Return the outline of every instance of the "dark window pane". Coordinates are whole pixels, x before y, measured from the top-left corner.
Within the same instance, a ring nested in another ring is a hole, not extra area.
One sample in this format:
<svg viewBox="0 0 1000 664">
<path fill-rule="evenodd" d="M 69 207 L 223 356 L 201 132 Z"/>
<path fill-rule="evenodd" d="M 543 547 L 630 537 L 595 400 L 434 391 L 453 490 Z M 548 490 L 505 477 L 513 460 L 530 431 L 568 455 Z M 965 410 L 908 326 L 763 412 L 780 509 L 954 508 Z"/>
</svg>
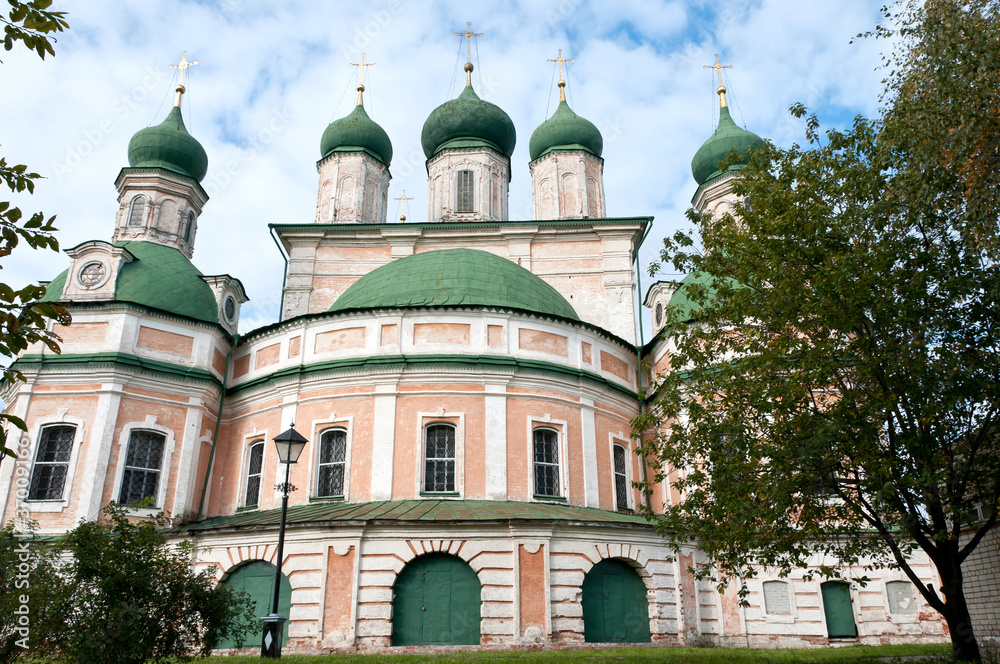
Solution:
<svg viewBox="0 0 1000 664">
<path fill-rule="evenodd" d="M 133 431 L 130 436 L 118 502 L 122 504 L 136 503 L 148 498 L 156 500 L 157 496 L 165 437 L 161 434 L 149 431 Z"/>
<path fill-rule="evenodd" d="M 448 425 L 436 425 L 428 427 L 425 432 L 425 467 L 424 492 L 455 492 L 455 428 Z"/>
<path fill-rule="evenodd" d="M 474 212 L 474 173 L 470 170 L 463 170 L 457 172 L 457 189 L 456 212 Z"/>
<path fill-rule="evenodd" d="M 556 496 L 561 496 L 558 439 L 558 433 L 551 429 L 540 428 L 533 431 L 535 495 Z"/>
<path fill-rule="evenodd" d="M 624 447 L 618 445 L 613 446 L 614 464 L 616 506 L 618 510 L 629 509 L 628 500 L 628 487 L 626 465 L 626 455 Z"/>
<path fill-rule="evenodd" d="M 320 456 L 317 483 L 317 496 L 343 496 L 346 467 L 346 431 L 339 429 L 333 429 L 324 432 L 321 437 Z"/>
<path fill-rule="evenodd" d="M 261 476 L 263 463 L 264 443 L 260 442 L 252 445 L 249 452 L 247 475 L 246 490 L 244 500 L 244 506 L 257 506 L 259 503 Z"/>
<path fill-rule="evenodd" d="M 75 426 L 52 426 L 42 429 L 37 447 L 28 496 L 28 500 L 58 500 L 62 497 L 68 470 L 68 465 L 72 452 L 72 446 L 75 435 Z"/>
</svg>

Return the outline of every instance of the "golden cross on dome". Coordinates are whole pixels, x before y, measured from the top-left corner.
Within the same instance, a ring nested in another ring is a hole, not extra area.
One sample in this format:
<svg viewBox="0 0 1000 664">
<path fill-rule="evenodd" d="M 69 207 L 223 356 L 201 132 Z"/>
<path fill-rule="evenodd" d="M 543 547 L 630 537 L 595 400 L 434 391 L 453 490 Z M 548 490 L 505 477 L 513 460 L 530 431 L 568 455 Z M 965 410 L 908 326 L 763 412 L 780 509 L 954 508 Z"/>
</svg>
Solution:
<svg viewBox="0 0 1000 664">
<path fill-rule="evenodd" d="M 349 63 L 351 66 L 360 67 L 359 78 L 359 83 L 357 88 L 358 92 L 358 96 L 357 105 L 362 105 L 362 94 L 365 89 L 363 81 L 364 79 L 364 71 L 366 67 L 376 66 L 377 63 L 371 63 L 365 62 L 365 53 L 362 53 L 360 63 Z"/>
<path fill-rule="evenodd" d="M 176 68 L 180 70 L 179 82 L 175 89 L 176 93 L 174 106 L 180 107 L 181 103 L 181 96 L 186 90 L 184 83 L 185 70 L 190 66 L 197 65 L 199 61 L 187 61 L 186 56 L 186 51 L 182 51 L 182 55 L 181 62 L 177 64 L 173 64 L 169 65 L 169 68 Z"/>
<path fill-rule="evenodd" d="M 481 37 L 485 35 L 482 33 L 473 33 L 471 26 L 471 22 L 467 22 L 467 27 L 465 32 L 453 32 L 454 36 L 466 37 L 467 43 L 467 61 L 464 67 L 467 76 L 466 87 L 471 86 L 471 73 L 473 70 L 473 66 L 471 62 L 471 43 L 473 37 Z"/>
<path fill-rule="evenodd" d="M 413 197 L 406 197 L 405 188 L 402 192 L 402 196 L 393 199 L 402 202 L 402 209 L 400 219 L 400 223 L 405 223 L 406 219 L 406 200 L 414 200 Z"/>
<path fill-rule="evenodd" d="M 719 83 L 719 87 L 717 91 L 720 96 L 720 107 L 726 107 L 727 105 L 725 95 L 726 89 L 722 82 L 721 73 L 723 69 L 733 68 L 732 64 L 725 66 L 720 64 L 719 55 L 715 53 L 715 65 L 703 66 L 704 69 L 714 69 L 718 75 Z"/>
<path fill-rule="evenodd" d="M 563 63 L 576 61 L 573 59 L 567 59 L 562 57 L 562 49 L 559 49 L 559 54 L 557 59 L 548 59 L 547 62 L 557 62 L 559 66 L 559 70 L 560 78 L 557 86 L 560 88 L 560 101 L 566 101 L 565 92 L 565 88 L 566 84 L 563 75 Z"/>
</svg>

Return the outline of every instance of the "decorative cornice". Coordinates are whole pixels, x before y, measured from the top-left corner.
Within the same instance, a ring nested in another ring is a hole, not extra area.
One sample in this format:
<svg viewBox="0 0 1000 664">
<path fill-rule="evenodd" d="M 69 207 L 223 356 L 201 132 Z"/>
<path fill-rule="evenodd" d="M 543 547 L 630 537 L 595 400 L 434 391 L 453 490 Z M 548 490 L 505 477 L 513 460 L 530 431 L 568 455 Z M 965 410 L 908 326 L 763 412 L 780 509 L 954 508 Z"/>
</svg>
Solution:
<svg viewBox="0 0 1000 664">
<path fill-rule="evenodd" d="M 324 361 L 287 367 L 232 387 L 227 391 L 227 395 L 233 395 L 250 389 L 327 373 L 354 372 L 371 372 L 381 370 L 425 369 L 433 367 L 463 368 L 482 371 L 519 372 L 541 373 L 578 381 L 585 381 L 616 392 L 630 399 L 639 399 L 636 392 L 594 373 L 545 361 L 490 355 L 429 354 L 425 355 L 386 355 Z"/>
<path fill-rule="evenodd" d="M 223 382 L 207 370 L 179 365 L 123 353 L 106 352 L 101 353 L 56 355 L 52 354 L 35 354 L 20 356 L 11 367 L 24 371 L 30 369 L 44 369 L 81 368 L 89 370 L 96 368 L 112 368 L 186 381 L 209 382 L 221 388 Z"/>
</svg>

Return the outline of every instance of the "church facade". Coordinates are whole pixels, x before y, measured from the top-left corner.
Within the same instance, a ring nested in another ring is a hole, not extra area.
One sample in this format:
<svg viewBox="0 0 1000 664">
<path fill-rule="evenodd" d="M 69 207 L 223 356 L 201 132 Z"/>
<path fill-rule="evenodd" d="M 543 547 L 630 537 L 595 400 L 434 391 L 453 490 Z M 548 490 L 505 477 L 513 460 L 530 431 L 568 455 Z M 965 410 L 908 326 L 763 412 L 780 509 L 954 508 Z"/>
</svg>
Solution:
<svg viewBox="0 0 1000 664">
<path fill-rule="evenodd" d="M 516 130 L 504 111 L 475 94 L 469 62 L 464 91 L 429 114 L 421 135 L 429 173 L 427 222 L 386 223 L 392 144 L 364 109 L 361 84 L 356 108 L 322 132 L 315 220 L 271 226 L 287 258 L 280 322 L 238 335 L 239 312 L 247 297 L 238 278 L 202 274 L 191 261 L 206 195 L 200 184 L 209 166 L 204 149 L 184 128 L 179 99 L 162 124 L 139 131 L 128 145 L 128 165 L 118 176 L 119 208 L 111 241 L 95 240 L 69 249 L 70 267 L 49 284 L 47 297 L 72 311 L 73 325 L 57 328 L 63 354 L 33 346 L 16 361 L 27 382 L 2 386 L 7 411 L 28 422 L 16 462 L 0 465 L 0 508 L 4 523 L 30 516 L 47 535 L 64 532 L 112 502 L 128 505 L 138 519 L 164 510 L 179 520 L 171 536 L 194 542 L 197 567 L 255 597 L 261 615 L 268 613 L 274 573 L 284 467 L 270 440 L 292 426 L 310 442 L 290 471 L 292 485 L 284 552 L 280 613 L 287 616 L 286 647 L 295 650 L 458 645 L 500 647 L 652 642 L 671 645 L 789 646 L 947 639 L 943 622 L 899 571 L 876 571 L 866 587 L 762 574 L 750 583 L 749 606 L 741 606 L 734 588 L 722 593 L 689 570 L 710 563 L 693 545 L 675 553 L 638 512 L 645 500 L 654 512 L 677 497 L 668 480 L 646 498 L 632 484 L 653 474 L 638 456 L 629 420 L 638 413 L 643 359 L 664 371 L 670 362 L 667 341 L 638 346 L 636 255 L 653 219 L 606 216 L 601 133 L 564 101 L 529 140 L 534 219 L 508 219 L 507 195 Z M 761 139 L 735 126 L 723 105 L 718 129 L 695 158 L 698 209 L 725 211 L 734 173 L 718 173 L 718 163 L 732 147 L 745 150 Z M 657 327 L 673 292 L 661 282 L 644 296 Z M 930 562 L 917 558 L 915 565 L 925 583 L 937 583 Z M 226 648 L 260 647 L 255 634 Z"/>
</svg>

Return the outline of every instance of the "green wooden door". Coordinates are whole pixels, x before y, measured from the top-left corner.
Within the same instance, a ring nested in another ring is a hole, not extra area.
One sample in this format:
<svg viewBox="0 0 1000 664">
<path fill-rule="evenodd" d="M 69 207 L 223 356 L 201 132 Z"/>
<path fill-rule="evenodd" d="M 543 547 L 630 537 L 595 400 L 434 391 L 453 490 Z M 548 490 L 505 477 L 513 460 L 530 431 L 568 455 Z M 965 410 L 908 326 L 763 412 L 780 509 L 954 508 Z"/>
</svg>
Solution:
<svg viewBox="0 0 1000 664">
<path fill-rule="evenodd" d="M 226 578 L 222 583 L 228 587 L 248 593 L 255 603 L 255 616 L 262 617 L 271 613 L 276 568 L 272 564 L 262 561 L 255 561 L 240 567 Z M 263 623 L 257 623 L 251 631 L 247 633 L 242 643 L 234 643 L 230 641 L 220 642 L 217 648 L 228 648 L 260 646 L 263 635 Z M 282 574 L 279 596 L 279 614 L 287 618 L 289 614 L 291 590 L 291 586 L 287 576 Z M 286 621 L 283 636 L 283 644 L 288 641 L 288 625 Z"/>
<path fill-rule="evenodd" d="M 838 582 L 826 582 L 821 585 L 821 589 L 828 632 L 828 637 L 853 637 L 857 635 L 851 602 L 849 587 L 848 583 Z"/>
<path fill-rule="evenodd" d="M 615 560 L 604 560 L 593 567 L 584 579 L 582 587 L 582 608 L 586 642 L 607 642 L 634 643 L 651 641 L 646 588 L 637 572 L 625 563 Z"/>
<path fill-rule="evenodd" d="M 443 554 L 430 554 L 420 557 L 408 564 L 399 575 L 394 586 L 392 645 L 478 645 L 480 641 L 480 623 L 481 585 L 477 576 L 468 564 L 457 557 Z"/>
</svg>

